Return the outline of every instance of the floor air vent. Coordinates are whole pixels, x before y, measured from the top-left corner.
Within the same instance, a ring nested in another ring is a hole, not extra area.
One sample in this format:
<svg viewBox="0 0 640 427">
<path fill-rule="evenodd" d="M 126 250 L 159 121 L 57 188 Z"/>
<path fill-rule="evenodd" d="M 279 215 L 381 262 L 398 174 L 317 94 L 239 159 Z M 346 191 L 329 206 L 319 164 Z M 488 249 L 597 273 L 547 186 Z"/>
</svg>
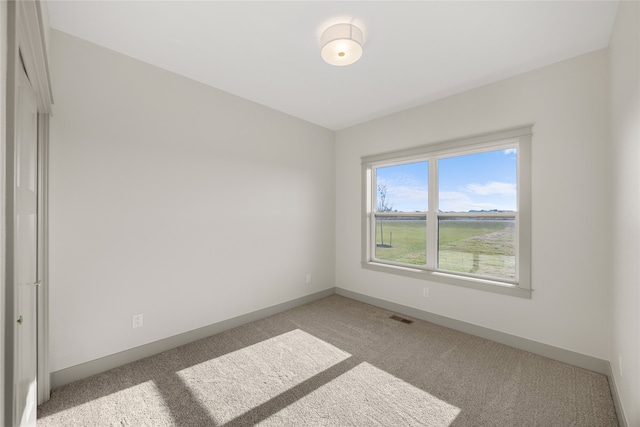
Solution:
<svg viewBox="0 0 640 427">
<path fill-rule="evenodd" d="M 390 315 L 390 319 L 402 322 L 403 323 L 409 324 L 413 323 L 413 321 L 396 315 L 392 315 L 391 317 Z"/>
</svg>

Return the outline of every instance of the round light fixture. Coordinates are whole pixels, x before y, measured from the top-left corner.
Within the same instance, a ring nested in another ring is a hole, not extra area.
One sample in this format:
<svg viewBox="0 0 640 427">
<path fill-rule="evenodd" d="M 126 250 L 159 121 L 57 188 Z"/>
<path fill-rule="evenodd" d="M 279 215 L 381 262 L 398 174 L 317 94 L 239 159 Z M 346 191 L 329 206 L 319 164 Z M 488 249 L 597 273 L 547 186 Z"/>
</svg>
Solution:
<svg viewBox="0 0 640 427">
<path fill-rule="evenodd" d="M 322 34 L 321 39 L 321 55 L 324 61 L 332 65 L 339 66 L 343 66 L 352 64 L 359 60 L 362 55 L 363 35 L 362 31 L 357 27 L 351 24 L 335 24 L 326 29 Z"/>
</svg>

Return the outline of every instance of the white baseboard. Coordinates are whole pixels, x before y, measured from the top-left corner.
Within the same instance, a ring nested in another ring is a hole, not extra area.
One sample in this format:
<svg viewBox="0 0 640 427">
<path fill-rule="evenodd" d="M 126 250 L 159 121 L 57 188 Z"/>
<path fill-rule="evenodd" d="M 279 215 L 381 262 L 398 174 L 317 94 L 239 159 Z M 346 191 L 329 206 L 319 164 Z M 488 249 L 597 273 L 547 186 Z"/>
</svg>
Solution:
<svg viewBox="0 0 640 427">
<path fill-rule="evenodd" d="M 607 367 L 609 363 L 604 360 L 530 340 L 469 323 L 457 320 L 388 301 L 350 291 L 340 288 L 336 288 L 336 294 L 423 320 L 493 341 L 566 363 L 603 374 L 607 375 L 609 371 Z"/>
<path fill-rule="evenodd" d="M 219 333 L 287 310 L 335 294 L 334 287 L 325 290 L 239 316 L 197 329 L 114 354 L 57 371 L 51 373 L 51 389 L 127 364 Z"/>
<path fill-rule="evenodd" d="M 619 422 L 621 427 L 628 427 L 620 401 L 609 361 L 604 360 L 494 330 L 399 304 L 336 287 L 332 288 L 259 310 L 201 328 L 138 347 L 51 373 L 51 386 L 55 388 L 171 349 L 281 312 L 335 294 L 450 328 L 569 364 L 606 375 L 608 379 Z"/>
<path fill-rule="evenodd" d="M 453 319 L 377 298 L 336 287 L 335 293 L 352 299 L 412 317 L 423 320 L 507 345 L 555 360 L 599 373 L 607 376 L 620 426 L 624 427 L 628 426 L 620 401 L 609 361 L 590 356 L 512 335 L 469 323 Z"/>
<path fill-rule="evenodd" d="M 607 374 L 612 395 L 620 427 L 628 427 L 629 425 L 627 421 L 626 415 L 622 406 L 618 391 L 617 383 L 616 383 L 612 368 L 609 363 Z"/>
</svg>

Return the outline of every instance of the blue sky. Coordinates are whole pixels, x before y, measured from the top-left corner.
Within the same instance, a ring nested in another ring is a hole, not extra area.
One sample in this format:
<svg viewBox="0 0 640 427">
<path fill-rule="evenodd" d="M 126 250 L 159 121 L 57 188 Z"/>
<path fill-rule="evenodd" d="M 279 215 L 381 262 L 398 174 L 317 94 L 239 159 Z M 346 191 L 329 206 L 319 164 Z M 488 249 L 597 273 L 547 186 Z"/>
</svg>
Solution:
<svg viewBox="0 0 640 427">
<path fill-rule="evenodd" d="M 439 207 L 440 211 L 466 212 L 470 210 L 508 210 L 515 211 L 517 207 L 516 188 L 516 149 L 508 149 L 440 159 L 438 169 L 440 190 L 439 195 Z M 377 183 L 385 185 L 387 190 L 387 202 L 396 210 L 403 212 L 427 211 L 428 185 L 428 165 L 426 161 L 402 165 L 377 168 Z"/>
</svg>

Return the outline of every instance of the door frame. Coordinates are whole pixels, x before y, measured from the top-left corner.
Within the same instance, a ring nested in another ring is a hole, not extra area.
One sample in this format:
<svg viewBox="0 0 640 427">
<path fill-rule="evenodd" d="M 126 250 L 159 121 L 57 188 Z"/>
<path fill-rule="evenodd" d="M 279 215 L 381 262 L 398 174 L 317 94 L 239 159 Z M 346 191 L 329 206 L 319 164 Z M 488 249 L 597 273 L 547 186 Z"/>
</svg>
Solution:
<svg viewBox="0 0 640 427">
<path fill-rule="evenodd" d="M 8 425 L 13 424 L 14 338 L 13 324 L 16 315 L 14 301 L 14 264 L 15 168 L 15 121 L 17 72 L 23 63 L 37 97 L 38 116 L 38 280 L 42 281 L 37 299 L 38 321 L 38 403 L 46 401 L 50 393 L 50 375 L 48 363 L 48 296 L 48 165 L 49 123 L 53 100 L 49 73 L 47 49 L 46 4 L 38 0 L 18 0 L 4 2 L 1 15 L 6 21 L 7 34 L 0 35 L 2 44 L 1 53 L 6 55 L 2 62 L 6 69 L 6 84 L 4 88 L 6 103 L 4 107 L 5 115 L 0 123 L 4 125 L 5 134 L 0 137 L 0 157 L 5 167 L 5 174 L 0 180 L 1 198 L 5 203 L 0 210 L 0 223 L 5 225 L 5 234 L 0 234 L 3 272 L 0 276 L 1 286 L 0 299 L 6 316 L 0 319 L 0 332 L 4 347 L 0 360 L 0 380 L 5 386 L 0 389 L 0 421 Z"/>
</svg>

